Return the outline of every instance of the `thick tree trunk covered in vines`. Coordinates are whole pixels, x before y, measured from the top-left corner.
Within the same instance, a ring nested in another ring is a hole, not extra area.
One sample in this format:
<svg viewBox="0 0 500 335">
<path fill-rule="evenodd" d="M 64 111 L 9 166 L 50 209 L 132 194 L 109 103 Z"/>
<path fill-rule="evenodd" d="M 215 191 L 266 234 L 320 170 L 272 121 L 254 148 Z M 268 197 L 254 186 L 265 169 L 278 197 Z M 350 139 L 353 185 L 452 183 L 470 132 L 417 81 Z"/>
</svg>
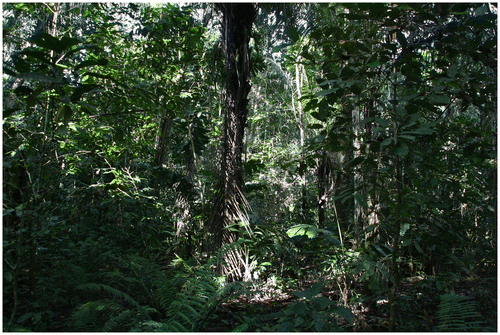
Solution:
<svg viewBox="0 0 500 335">
<path fill-rule="evenodd" d="M 248 205 L 243 192 L 244 185 L 242 159 L 244 133 L 248 112 L 247 108 L 248 102 L 247 96 L 250 90 L 249 76 L 251 67 L 249 43 L 253 21 L 255 17 L 255 4 L 219 4 L 218 7 L 222 14 L 222 34 L 224 42 L 224 49 L 226 72 L 226 90 L 224 124 L 219 177 L 209 225 L 210 236 L 209 249 L 213 252 L 218 250 L 223 246 L 237 241 L 237 233 L 226 228 L 240 221 L 248 228 L 248 221 L 245 210 Z M 239 251 L 228 253 L 226 260 L 226 265 L 219 268 L 220 272 L 235 279 L 242 279 L 241 268 L 245 265 Z"/>
</svg>

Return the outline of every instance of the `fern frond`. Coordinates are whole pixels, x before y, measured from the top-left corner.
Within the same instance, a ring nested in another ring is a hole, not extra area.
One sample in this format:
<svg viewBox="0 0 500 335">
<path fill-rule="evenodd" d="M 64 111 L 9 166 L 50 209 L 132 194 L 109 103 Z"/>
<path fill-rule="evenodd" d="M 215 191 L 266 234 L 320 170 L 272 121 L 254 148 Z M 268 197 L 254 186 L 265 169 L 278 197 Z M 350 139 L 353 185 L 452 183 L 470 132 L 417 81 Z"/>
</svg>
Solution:
<svg viewBox="0 0 500 335">
<path fill-rule="evenodd" d="M 143 313 L 149 321 L 150 317 L 149 315 L 140 304 L 127 294 L 126 293 L 112 287 L 108 285 L 103 284 L 91 283 L 84 283 L 86 284 L 81 284 L 76 287 L 77 289 L 85 291 L 94 292 L 98 293 L 102 291 L 103 292 L 112 295 L 115 299 L 119 299 L 143 312 Z"/>
<path fill-rule="evenodd" d="M 229 246 L 211 257 L 206 265 L 193 265 L 178 257 L 170 264 L 171 272 L 171 277 L 165 276 L 159 277 L 153 285 L 154 289 L 153 296 L 156 302 L 166 314 L 167 318 L 161 331 L 194 332 L 203 330 L 207 322 L 217 310 L 222 302 L 235 295 L 244 292 L 244 285 L 237 282 L 224 284 L 221 276 L 213 271 L 217 264 L 223 264 L 225 257 L 225 252 L 238 247 L 241 241 Z"/>
<path fill-rule="evenodd" d="M 107 332 L 116 331 L 118 327 L 128 323 L 130 320 L 132 315 L 132 311 L 130 310 L 125 310 L 116 316 L 109 319 L 104 325 L 102 329 L 103 332 Z"/>
<path fill-rule="evenodd" d="M 167 327 L 163 323 L 155 321 L 144 321 L 146 322 L 141 322 L 135 326 L 130 329 L 131 332 L 155 332 L 166 331 L 165 328 Z"/>
<path fill-rule="evenodd" d="M 481 327 L 483 322 L 482 317 L 477 311 L 477 306 L 476 302 L 469 298 L 453 294 L 445 294 L 440 296 L 441 301 L 438 307 L 438 312 L 437 312 L 440 323 L 438 327 L 438 331 L 443 332 L 449 331 L 462 332 L 481 331 Z"/>
<path fill-rule="evenodd" d="M 105 300 L 98 300 L 85 303 L 76 308 L 71 317 L 72 325 L 73 330 L 86 332 L 93 331 L 99 331 L 104 318 L 105 318 L 109 315 L 113 315 L 118 313 L 123 310 L 123 307 L 119 304 L 113 301 Z"/>
<path fill-rule="evenodd" d="M 127 303 L 135 307 L 140 309 L 141 307 L 136 301 L 127 294 L 123 292 L 108 285 L 103 284 L 91 283 L 86 283 L 77 286 L 77 289 L 98 293 L 102 291 L 113 296 L 114 298 L 121 299 Z"/>
<path fill-rule="evenodd" d="M 174 320 L 173 319 L 169 325 L 171 330 L 171 331 L 180 332 L 189 332 L 189 330 L 180 323 Z"/>
<path fill-rule="evenodd" d="M 232 332 L 244 332 L 249 328 L 249 324 L 248 323 L 244 323 L 238 326 L 234 329 L 233 330 Z"/>
</svg>

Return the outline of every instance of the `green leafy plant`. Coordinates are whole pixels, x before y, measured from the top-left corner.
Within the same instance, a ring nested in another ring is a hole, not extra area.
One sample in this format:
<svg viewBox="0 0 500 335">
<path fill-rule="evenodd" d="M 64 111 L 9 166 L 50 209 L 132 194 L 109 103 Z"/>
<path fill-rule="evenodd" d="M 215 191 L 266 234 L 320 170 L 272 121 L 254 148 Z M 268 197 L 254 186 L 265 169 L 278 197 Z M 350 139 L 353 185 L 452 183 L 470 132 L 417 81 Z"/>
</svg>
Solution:
<svg viewBox="0 0 500 335">
<path fill-rule="evenodd" d="M 483 331 L 487 330 L 483 326 L 483 318 L 477 311 L 477 303 L 470 298 L 454 294 L 444 294 L 440 296 L 440 302 L 437 313 L 439 320 L 438 331 L 443 332 L 474 332 Z"/>
<path fill-rule="evenodd" d="M 352 315 L 350 309 L 340 306 L 334 301 L 321 295 L 323 284 L 319 282 L 313 285 L 310 289 L 303 291 L 296 291 L 293 293 L 298 300 L 289 305 L 284 309 L 278 312 L 265 315 L 260 315 L 253 318 L 245 318 L 246 322 L 236 328 L 236 331 L 244 331 L 250 327 L 262 327 L 262 330 L 276 332 L 305 331 L 341 331 L 344 329 L 338 323 L 343 323 L 347 324 L 352 322 Z M 270 323 L 275 325 L 269 326 Z"/>
<path fill-rule="evenodd" d="M 149 320 L 145 320 L 139 323 L 134 327 L 134 331 L 152 331 L 191 332 L 202 331 L 210 319 L 214 317 L 221 303 L 232 297 L 242 294 L 247 294 L 248 290 L 242 282 L 225 283 L 225 278 L 219 275 L 212 270 L 217 263 L 224 262 L 224 253 L 228 250 L 227 246 L 215 255 L 204 265 L 194 265 L 190 262 L 178 257 L 171 262 L 170 266 L 171 276 L 165 275 L 156 278 L 154 284 L 153 295 L 156 302 L 164 314 L 160 322 L 153 322 Z"/>
<path fill-rule="evenodd" d="M 131 325 L 142 319 L 152 320 L 144 307 L 126 293 L 122 291 L 105 284 L 89 283 L 78 285 L 77 289 L 81 290 L 93 295 L 94 294 L 112 296 L 112 299 L 101 299 L 84 303 L 77 308 L 72 315 L 72 324 L 75 331 L 105 331 L 128 330 Z"/>
</svg>

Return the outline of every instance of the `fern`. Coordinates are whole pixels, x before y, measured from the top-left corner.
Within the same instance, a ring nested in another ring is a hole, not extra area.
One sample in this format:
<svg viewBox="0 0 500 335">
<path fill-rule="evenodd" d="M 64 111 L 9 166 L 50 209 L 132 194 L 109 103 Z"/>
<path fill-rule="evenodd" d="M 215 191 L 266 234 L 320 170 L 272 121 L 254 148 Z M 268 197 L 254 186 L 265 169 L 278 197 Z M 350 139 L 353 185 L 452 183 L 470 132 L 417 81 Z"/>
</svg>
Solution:
<svg viewBox="0 0 500 335">
<path fill-rule="evenodd" d="M 98 293 L 102 291 L 111 295 L 116 299 L 120 299 L 132 306 L 142 310 L 142 306 L 138 303 L 131 297 L 127 294 L 123 292 L 108 285 L 103 284 L 91 283 L 82 284 L 77 286 L 77 290 L 78 289 L 86 291 Z"/>
<path fill-rule="evenodd" d="M 440 323 L 437 330 L 441 332 L 450 331 L 459 332 L 482 331 L 482 317 L 477 311 L 477 306 L 476 302 L 467 297 L 465 297 L 453 294 L 445 294 L 440 297 L 441 300 L 438 306 L 438 312 L 437 312 Z"/>
<path fill-rule="evenodd" d="M 102 329 L 103 332 L 110 332 L 119 330 L 119 327 L 130 322 L 131 318 L 133 314 L 131 310 L 124 310 L 122 312 L 106 321 Z"/>
<path fill-rule="evenodd" d="M 222 302 L 228 299 L 232 295 L 244 292 L 244 285 L 238 282 L 224 284 L 221 276 L 212 271 L 218 264 L 223 264 L 224 260 L 224 252 L 230 249 L 226 248 L 221 251 L 209 259 L 206 265 L 195 265 L 178 257 L 171 262 L 170 267 L 174 276 L 169 278 L 166 276 L 157 279 L 155 286 L 157 287 L 153 295 L 161 308 L 165 311 L 167 317 L 162 326 L 153 331 L 195 332 L 203 330 L 207 322 L 217 310 Z"/>
<path fill-rule="evenodd" d="M 80 305 L 73 313 L 71 317 L 73 331 L 81 331 L 85 332 L 101 330 L 103 320 L 111 315 L 115 315 L 123 311 L 123 307 L 116 302 L 107 300 L 96 300 L 98 301 L 93 301 Z"/>
<path fill-rule="evenodd" d="M 213 277 L 216 275 L 204 268 L 201 268 L 193 273 L 184 284 L 179 292 L 176 296 L 176 301 L 172 303 L 167 313 L 171 317 L 172 321 L 176 321 L 191 331 L 197 331 L 201 330 L 209 316 L 218 305 L 218 286 Z"/>
<path fill-rule="evenodd" d="M 79 306 L 72 314 L 72 321 L 74 330 L 81 331 L 114 331 L 120 327 L 129 326 L 135 321 L 143 319 L 151 320 L 147 310 L 126 293 L 108 285 L 93 283 L 86 283 L 77 286 L 77 289 L 85 292 L 109 295 L 113 296 L 113 300 L 102 299 L 88 302 Z M 133 309 L 128 309 L 124 307 L 122 303 L 133 307 Z"/>
</svg>

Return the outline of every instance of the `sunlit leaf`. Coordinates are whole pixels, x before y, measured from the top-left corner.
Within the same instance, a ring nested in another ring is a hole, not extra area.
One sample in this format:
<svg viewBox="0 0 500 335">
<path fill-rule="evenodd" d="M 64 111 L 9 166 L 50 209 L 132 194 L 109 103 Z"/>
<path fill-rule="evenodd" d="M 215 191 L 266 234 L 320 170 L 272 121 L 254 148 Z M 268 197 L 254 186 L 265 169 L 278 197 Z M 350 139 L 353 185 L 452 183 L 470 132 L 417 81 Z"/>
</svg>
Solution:
<svg viewBox="0 0 500 335">
<path fill-rule="evenodd" d="M 288 237 L 292 238 L 298 236 L 306 236 L 311 239 L 316 237 L 318 233 L 318 231 L 316 227 L 311 225 L 305 224 L 298 224 L 287 230 L 287 233 Z"/>
</svg>

